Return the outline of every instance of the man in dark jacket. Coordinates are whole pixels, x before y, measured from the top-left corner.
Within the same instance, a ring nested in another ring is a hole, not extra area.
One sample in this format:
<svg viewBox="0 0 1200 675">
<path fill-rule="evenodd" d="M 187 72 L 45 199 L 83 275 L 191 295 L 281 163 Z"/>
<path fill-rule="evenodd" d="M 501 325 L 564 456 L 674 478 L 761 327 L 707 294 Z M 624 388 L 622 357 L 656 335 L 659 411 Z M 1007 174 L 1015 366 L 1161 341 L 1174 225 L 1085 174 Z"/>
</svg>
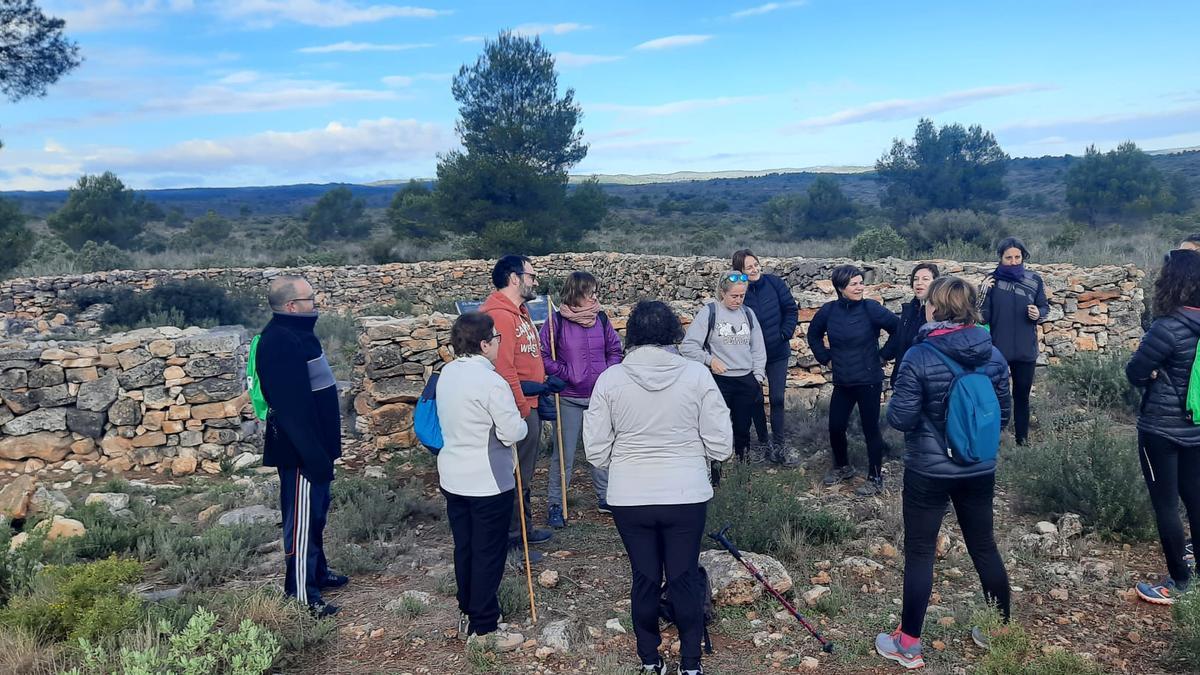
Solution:
<svg viewBox="0 0 1200 675">
<path fill-rule="evenodd" d="M 330 572 L 323 549 L 323 532 L 330 503 L 330 484 L 334 477 L 334 460 L 341 456 L 340 413 L 335 378 L 313 329 L 318 317 L 313 288 L 305 279 L 295 276 L 279 276 L 271 281 L 267 297 L 274 316 L 263 330 L 256 353 L 256 370 L 269 408 L 264 445 L 264 465 L 278 467 L 286 565 L 285 593 L 307 604 L 320 617 L 335 614 L 339 608 L 323 601 L 320 589 L 344 586 L 349 578 Z"/>
</svg>

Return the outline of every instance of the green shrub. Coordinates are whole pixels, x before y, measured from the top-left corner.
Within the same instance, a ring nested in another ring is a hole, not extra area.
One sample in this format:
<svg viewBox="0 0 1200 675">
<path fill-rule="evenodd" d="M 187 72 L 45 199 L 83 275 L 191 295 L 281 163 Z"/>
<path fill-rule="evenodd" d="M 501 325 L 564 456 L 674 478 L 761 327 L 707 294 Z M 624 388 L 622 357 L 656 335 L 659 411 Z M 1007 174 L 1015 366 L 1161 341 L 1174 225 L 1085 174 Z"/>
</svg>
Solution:
<svg viewBox="0 0 1200 675">
<path fill-rule="evenodd" d="M 186 528 L 170 527 L 159 528 L 154 537 L 154 557 L 163 563 L 162 573 L 169 583 L 183 583 L 192 588 L 208 587 L 243 574 L 254 558 L 256 549 L 275 538 L 279 530 L 272 525 L 261 524 L 241 526 L 212 526 L 194 538 Z"/>
<path fill-rule="evenodd" d="M 1148 498 L 1135 451 L 1136 441 L 1131 431 L 1116 429 L 1106 420 L 1090 420 L 1080 425 L 1050 431 L 1043 440 L 1024 447 L 1007 448 L 1002 454 L 1002 474 L 1012 485 L 1020 506 L 1031 513 L 1044 514 L 1071 512 L 1081 514 L 1089 524 L 1105 535 L 1141 539 L 1153 537 L 1153 525 Z"/>
<path fill-rule="evenodd" d="M 34 237 L 30 230 L 25 226 L 25 218 L 16 202 L 0 199 L 0 272 L 6 272 L 23 263 L 32 251 L 34 246 Z"/>
<path fill-rule="evenodd" d="M 857 235 L 851 240 L 850 249 L 850 256 L 855 259 L 862 260 L 874 260 L 890 256 L 901 257 L 905 255 L 908 247 L 906 241 L 893 229 L 887 225 L 865 230 Z"/>
<path fill-rule="evenodd" d="M 516 575 L 508 574 L 502 580 L 497 595 L 501 612 L 509 621 L 521 614 L 527 612 L 529 608 L 529 599 L 527 581 L 524 574 Z"/>
<path fill-rule="evenodd" d="M 1059 651 L 1043 654 L 1034 649 L 1034 645 L 1023 627 L 1015 621 L 1003 625 L 997 612 L 992 609 L 982 612 L 976 612 L 971 621 L 990 635 L 990 647 L 974 671 L 980 675 L 1103 675 L 1104 671 L 1097 665 L 1073 653 Z"/>
<path fill-rule="evenodd" d="M 328 531 L 353 542 L 388 541 L 398 532 L 410 529 L 409 520 L 416 517 L 434 517 L 441 513 L 439 507 L 422 495 L 420 482 L 415 479 L 403 486 L 392 488 L 385 480 L 361 478 L 344 478 L 332 483 L 332 499 Z"/>
<path fill-rule="evenodd" d="M 91 639 L 119 632 L 138 622 L 140 601 L 127 587 L 142 577 L 140 562 L 113 558 L 89 563 L 64 566 L 53 565 L 44 568 L 37 574 L 30 592 L 13 597 L 5 608 L 0 609 L 0 624 L 24 629 L 46 640 Z"/>
<path fill-rule="evenodd" d="M 1197 583 L 1193 582 L 1191 590 L 1182 594 L 1176 601 L 1172 607 L 1172 613 L 1174 621 L 1175 633 L 1173 648 L 1177 656 L 1189 663 L 1195 664 L 1200 663 L 1200 590 L 1194 588 Z"/>
<path fill-rule="evenodd" d="M 131 675 L 200 675 L 210 673 L 228 673 L 234 675 L 258 675 L 270 669 L 280 654 L 280 642 L 278 637 L 249 620 L 243 620 L 233 632 L 219 627 L 217 615 L 201 607 L 188 621 L 182 631 L 176 632 L 170 623 L 161 621 L 157 628 L 157 643 L 143 650 L 132 649 L 98 644 L 89 639 L 80 640 L 83 667 L 70 672 L 76 675 L 121 672 Z"/>
<path fill-rule="evenodd" d="M 90 240 L 85 242 L 78 252 L 76 260 L 76 264 L 82 272 L 94 272 L 121 269 L 128 269 L 134 266 L 131 256 L 119 248 L 108 242 L 99 243 Z"/>
<path fill-rule="evenodd" d="M 1049 367 L 1050 379 L 1059 393 L 1091 408 L 1099 408 L 1132 412 L 1137 402 L 1137 393 L 1125 375 L 1124 367 L 1130 355 L 1122 350 L 1104 353 L 1096 352 L 1083 352 Z"/>
<path fill-rule="evenodd" d="M 185 237 L 196 244 L 200 245 L 217 243 L 226 240 L 233 232 L 233 226 L 231 222 L 210 209 L 204 216 L 193 219 L 187 227 Z"/>
<path fill-rule="evenodd" d="M 349 380 L 352 376 L 354 360 L 358 345 L 358 328 L 354 314 L 349 311 L 333 311 L 322 313 L 315 327 L 315 331 L 327 356 L 336 377 L 342 380 Z"/>
<path fill-rule="evenodd" d="M 144 502 L 134 499 L 129 505 L 134 517 L 120 517 L 113 514 L 102 504 L 83 505 L 74 511 L 71 515 L 85 525 L 86 533 L 75 541 L 78 554 L 82 557 L 92 559 L 106 558 L 113 555 L 124 556 L 137 554 L 140 559 L 146 560 L 145 550 L 152 540 L 156 529 L 166 525 L 166 521 Z"/>
<path fill-rule="evenodd" d="M 138 293 L 127 287 L 88 289 L 77 292 L 74 297 L 77 307 L 83 309 L 92 304 L 103 303 L 112 305 L 101 320 L 109 326 L 131 327 L 143 325 L 152 318 L 170 317 L 187 326 L 244 325 L 260 325 L 265 315 L 264 302 L 259 298 L 241 293 L 232 293 L 220 286 L 206 280 L 193 279 L 164 283 L 144 292 Z"/>
<path fill-rule="evenodd" d="M 807 487 L 807 481 L 797 472 L 782 472 L 772 475 L 735 462 L 727 462 L 723 468 L 720 487 L 709 505 L 707 521 L 708 531 L 713 531 L 732 523 L 736 525 L 729 536 L 742 550 L 789 557 L 800 542 L 815 545 L 842 543 L 854 534 L 854 525 L 844 518 L 818 509 L 807 508 L 796 499 Z"/>
<path fill-rule="evenodd" d="M 904 227 L 904 235 L 911 243 L 912 250 L 929 251 L 939 244 L 958 242 L 977 248 L 988 248 L 999 233 L 1004 232 L 1006 227 L 1004 220 L 998 215 L 985 213 L 964 209 L 954 209 L 948 210 L 936 209 L 914 218 Z"/>
<path fill-rule="evenodd" d="M 23 545 L 13 550 L 9 550 L 13 531 L 7 526 L 0 527 L 0 605 L 9 597 L 29 591 L 39 571 L 47 565 L 63 565 L 76 561 L 76 545 L 78 540 L 74 538 L 62 538 L 46 542 L 46 530 L 39 531 L 33 528 L 34 523 L 26 522 L 28 537 Z"/>
</svg>

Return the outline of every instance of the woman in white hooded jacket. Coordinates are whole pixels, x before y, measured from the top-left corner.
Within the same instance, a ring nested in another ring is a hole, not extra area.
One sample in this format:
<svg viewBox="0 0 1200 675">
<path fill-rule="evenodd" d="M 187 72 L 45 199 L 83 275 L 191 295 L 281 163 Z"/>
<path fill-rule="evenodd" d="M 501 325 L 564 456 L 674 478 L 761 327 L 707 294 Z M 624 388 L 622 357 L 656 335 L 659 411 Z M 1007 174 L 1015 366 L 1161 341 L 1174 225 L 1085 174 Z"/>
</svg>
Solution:
<svg viewBox="0 0 1200 675">
<path fill-rule="evenodd" d="M 701 674 L 700 646 L 703 629 L 703 590 L 698 569 L 698 558 L 705 524 L 707 503 L 713 495 L 709 474 L 710 461 L 724 461 L 732 455 L 732 431 L 728 408 L 706 366 L 681 357 L 674 346 L 684 337 L 678 316 L 663 302 L 642 301 L 632 310 L 627 327 L 625 360 L 599 375 L 585 416 L 583 434 L 588 462 L 609 471 L 608 503 L 630 560 L 632 577 L 631 612 L 643 672 L 659 674 L 668 672 L 658 650 L 661 642 L 658 620 L 660 591 L 664 569 L 681 643 L 679 672 L 689 675 Z"/>
</svg>

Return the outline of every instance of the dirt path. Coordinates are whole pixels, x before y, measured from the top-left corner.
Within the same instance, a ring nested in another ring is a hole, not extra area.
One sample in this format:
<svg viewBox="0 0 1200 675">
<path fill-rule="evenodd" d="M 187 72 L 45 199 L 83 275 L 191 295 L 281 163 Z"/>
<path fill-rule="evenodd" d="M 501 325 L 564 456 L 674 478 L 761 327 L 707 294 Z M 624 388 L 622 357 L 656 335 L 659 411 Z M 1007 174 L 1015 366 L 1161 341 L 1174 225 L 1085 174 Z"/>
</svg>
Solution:
<svg viewBox="0 0 1200 675">
<path fill-rule="evenodd" d="M 539 625 L 531 627 L 527 611 L 509 618 L 527 639 L 536 639 L 547 622 L 572 619 L 574 644 L 569 654 L 536 655 L 541 641 L 510 654 L 469 657 L 455 633 L 457 613 L 447 577 L 450 570 L 449 538 L 443 523 L 387 573 L 356 578 L 351 586 L 329 599 L 343 606 L 336 638 L 305 660 L 297 673 L 625 673 L 636 661 L 632 636 L 604 628 L 615 617 L 628 626 L 628 564 L 611 520 L 595 511 L 587 489 L 580 487 L 579 518 L 541 549 L 549 555 L 533 571 L 557 570 L 561 581 L 552 589 L 537 587 Z M 1153 543 L 1125 547 L 1088 538 L 1075 541 L 1063 557 L 1025 551 L 1017 542 L 1035 529 L 1033 519 L 1014 515 L 1000 492 L 997 535 L 1012 579 L 1014 613 L 1039 651 L 1067 650 L 1099 663 L 1105 673 L 1195 672 L 1195 666 L 1170 660 L 1170 611 L 1133 600 L 1127 592 L 1134 581 L 1158 575 L 1162 557 Z M 872 654 L 873 634 L 897 626 L 903 557 L 877 545 L 880 537 L 867 535 L 836 548 L 814 549 L 808 565 L 788 565 L 799 591 L 807 590 L 828 560 L 831 594 L 815 607 L 804 609 L 839 646 L 835 655 L 825 655 L 797 623 L 765 600 L 748 607 L 722 608 L 711 630 L 716 653 L 705 657 L 706 674 L 805 672 L 804 657 L 816 658 L 822 673 L 895 673 L 900 671 Z M 928 673 L 967 673 L 982 655 L 968 637 L 970 613 L 982 605 L 977 579 L 953 526 L 949 528 L 951 546 L 935 570 L 935 590 L 924 640 Z M 891 489 L 881 498 L 853 504 L 855 512 L 894 518 L 899 511 L 899 489 Z M 416 616 L 384 607 L 410 589 L 429 593 L 431 603 Z M 871 576 L 863 577 L 838 562 L 851 555 L 870 556 L 884 566 Z M 826 502 L 854 500 L 849 490 L 828 492 L 823 487 L 807 495 Z M 506 576 L 515 593 L 524 594 L 524 575 L 514 560 Z M 406 465 L 405 472 L 430 480 L 428 467 Z M 664 645 L 675 641 L 673 629 L 664 630 Z M 534 484 L 543 487 L 547 478 L 543 469 Z M 535 501 L 535 513 L 544 513 L 544 504 Z M 895 476 L 898 464 L 888 466 Z"/>
</svg>

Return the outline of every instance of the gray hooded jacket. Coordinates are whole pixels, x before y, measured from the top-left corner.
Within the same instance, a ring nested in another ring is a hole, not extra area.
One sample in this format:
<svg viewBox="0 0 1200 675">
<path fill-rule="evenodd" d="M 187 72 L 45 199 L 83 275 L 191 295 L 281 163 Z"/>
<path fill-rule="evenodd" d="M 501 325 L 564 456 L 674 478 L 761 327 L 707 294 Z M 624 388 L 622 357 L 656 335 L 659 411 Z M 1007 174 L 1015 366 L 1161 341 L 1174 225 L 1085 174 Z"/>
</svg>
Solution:
<svg viewBox="0 0 1200 675">
<path fill-rule="evenodd" d="M 704 366 L 658 346 L 641 346 L 628 353 L 622 363 L 611 367 L 598 378 L 584 419 L 583 438 L 588 461 L 596 467 L 609 469 L 607 500 L 613 506 L 688 504 L 706 502 L 714 495 L 709 480 L 709 461 L 723 461 L 732 455 L 732 433 L 729 412 L 711 374 Z"/>
</svg>

